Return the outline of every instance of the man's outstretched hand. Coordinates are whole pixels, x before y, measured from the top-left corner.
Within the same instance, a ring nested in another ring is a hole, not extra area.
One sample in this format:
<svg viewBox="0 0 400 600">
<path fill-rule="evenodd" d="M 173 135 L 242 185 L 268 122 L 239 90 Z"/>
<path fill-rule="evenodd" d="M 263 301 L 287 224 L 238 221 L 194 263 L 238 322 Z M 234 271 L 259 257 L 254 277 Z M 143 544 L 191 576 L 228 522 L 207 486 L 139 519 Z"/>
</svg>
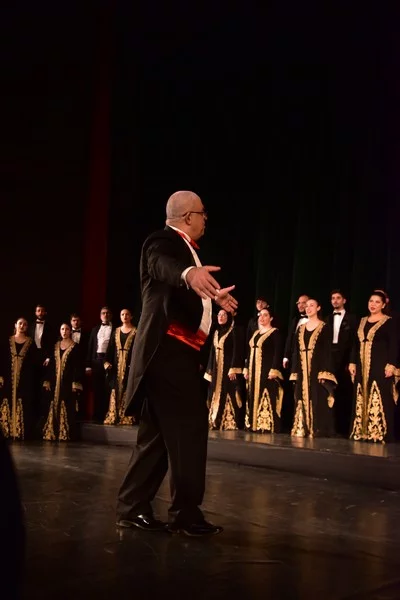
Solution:
<svg viewBox="0 0 400 600">
<path fill-rule="evenodd" d="M 232 286 L 221 289 L 218 283 L 210 273 L 220 271 L 220 267 L 216 266 L 204 266 L 202 267 L 196 267 L 189 270 L 186 276 L 187 285 L 193 289 L 199 296 L 205 299 L 209 298 L 215 301 L 220 307 L 229 312 L 234 312 L 237 308 L 238 304 L 236 300 L 232 297 L 230 293 L 236 286 Z"/>
<path fill-rule="evenodd" d="M 229 287 L 221 289 L 217 293 L 214 298 L 216 304 L 226 311 L 231 313 L 235 312 L 238 306 L 238 302 L 230 293 L 235 287 L 234 285 Z"/>
</svg>

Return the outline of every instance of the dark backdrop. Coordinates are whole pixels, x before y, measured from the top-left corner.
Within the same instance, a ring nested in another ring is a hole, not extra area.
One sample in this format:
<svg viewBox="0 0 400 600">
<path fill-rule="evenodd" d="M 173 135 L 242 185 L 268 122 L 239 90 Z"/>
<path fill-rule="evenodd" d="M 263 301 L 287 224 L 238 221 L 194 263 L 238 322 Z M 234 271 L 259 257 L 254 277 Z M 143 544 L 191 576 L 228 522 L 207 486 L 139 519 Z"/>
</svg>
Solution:
<svg viewBox="0 0 400 600">
<path fill-rule="evenodd" d="M 181 5 L 179 12 L 169 6 L 130 11 L 125 3 L 118 2 L 115 16 L 116 62 L 112 115 L 113 173 L 108 289 L 113 304 L 133 303 L 139 311 L 137 266 L 140 246 L 148 231 L 163 225 L 165 200 L 176 189 L 192 189 L 199 193 L 209 211 L 207 234 L 201 244 L 201 258 L 222 266 L 221 283 L 236 283 L 243 318 L 251 313 L 256 292 L 266 294 L 285 325 L 300 292 L 317 295 L 327 312 L 331 288 L 343 287 L 355 312 L 365 313 L 369 291 L 378 286 L 388 290 L 394 305 L 400 304 L 398 228 L 399 208 L 398 170 L 399 148 L 399 44 L 394 26 L 394 13 L 375 5 L 374 9 L 334 11 L 281 3 L 262 11 L 251 4 L 216 4 L 209 10 Z"/>
<path fill-rule="evenodd" d="M 221 284 L 236 283 L 244 321 L 252 311 L 256 293 L 266 294 L 286 325 L 298 293 L 317 295 L 328 310 L 330 288 L 344 287 L 356 312 L 364 312 L 369 291 L 376 286 L 388 288 L 394 305 L 400 306 L 398 223 L 399 219 L 399 41 L 395 27 L 399 12 L 384 6 L 328 10 L 305 3 L 271 3 L 263 10 L 254 3 L 137 3 L 105 0 L 70 4 L 65 8 L 49 3 L 11 7 L 4 22 L 6 102 L 2 132 L 4 221 L 0 238 L 3 288 L 1 331 L 6 331 L 19 313 L 29 313 L 38 300 L 46 302 L 56 321 L 81 306 L 86 293 L 87 324 L 96 321 L 99 308 L 106 300 L 116 312 L 126 304 L 140 315 L 138 262 L 141 244 L 150 230 L 163 225 L 165 200 L 177 189 L 190 188 L 200 194 L 211 216 L 201 250 L 201 260 L 222 265 Z M 105 59 L 95 51 L 98 35 L 106 36 L 111 74 L 100 89 L 96 79 Z M 111 96 L 111 111 L 96 119 L 110 136 L 93 133 L 93 110 L 106 91 Z M 104 272 L 108 289 L 87 280 L 88 256 L 96 269 Z M 95 212 L 97 188 L 103 189 L 97 215 L 109 215 L 107 231 Z M 100 164 L 111 171 L 111 190 L 104 189 Z M 108 259 L 95 261 L 97 243 Z M 108 31 L 97 25 L 106 10 Z M 101 145 L 103 164 L 92 160 Z M 88 199 L 92 208 L 87 221 Z"/>
<path fill-rule="evenodd" d="M 81 305 L 82 287 L 82 256 L 84 244 L 85 211 L 88 188 L 89 145 L 91 120 L 93 56 L 93 30 L 90 13 L 84 5 L 72 4 L 62 10 L 59 4 L 47 2 L 20 2 L 8 4 L 2 12 L 1 29 L 2 101 L 1 135 L 1 199 L 2 207 L 0 240 L 1 274 L 1 309 L 0 332 L 3 336 L 12 332 L 13 321 L 21 315 L 33 317 L 36 302 L 47 306 L 50 319 L 58 323 Z"/>
</svg>

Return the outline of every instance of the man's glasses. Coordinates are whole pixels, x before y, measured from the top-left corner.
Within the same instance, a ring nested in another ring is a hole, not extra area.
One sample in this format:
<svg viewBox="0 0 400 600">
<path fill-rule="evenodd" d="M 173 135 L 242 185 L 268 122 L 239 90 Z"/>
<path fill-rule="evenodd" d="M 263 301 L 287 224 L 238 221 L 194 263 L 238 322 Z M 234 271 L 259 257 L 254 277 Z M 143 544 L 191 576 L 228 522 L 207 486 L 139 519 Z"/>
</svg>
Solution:
<svg viewBox="0 0 400 600">
<path fill-rule="evenodd" d="M 188 211 L 181 216 L 184 217 L 190 214 L 199 214 L 201 215 L 205 218 L 207 218 L 208 215 L 206 210 L 201 210 L 203 211 Z"/>
</svg>

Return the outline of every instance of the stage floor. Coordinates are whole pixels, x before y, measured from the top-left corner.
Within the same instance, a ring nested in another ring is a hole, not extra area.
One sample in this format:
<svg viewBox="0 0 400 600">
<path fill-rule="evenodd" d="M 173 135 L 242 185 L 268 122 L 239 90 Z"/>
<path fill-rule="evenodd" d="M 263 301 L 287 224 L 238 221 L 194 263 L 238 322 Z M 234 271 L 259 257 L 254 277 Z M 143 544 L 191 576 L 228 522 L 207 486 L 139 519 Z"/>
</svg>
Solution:
<svg viewBox="0 0 400 600">
<path fill-rule="evenodd" d="M 362 484 L 394 490 L 400 490 L 400 444 L 379 444 L 356 442 L 339 438 L 321 438 L 311 439 L 294 438 L 285 434 L 257 434 L 240 431 L 229 431 L 225 432 L 211 431 L 209 435 L 209 444 L 208 455 L 210 459 L 295 473 L 317 477 Z M 134 445 L 137 435 L 137 427 L 115 427 L 92 423 L 82 423 L 81 428 L 82 441 L 119 445 Z"/>
<path fill-rule="evenodd" d="M 213 538 L 197 539 L 127 530 L 116 530 L 114 513 L 116 494 L 130 456 L 130 448 L 114 445 L 33 443 L 12 445 L 12 452 L 17 468 L 23 497 L 28 533 L 27 569 L 23 599 L 62 600 L 133 598 L 148 599 L 168 597 L 212 600 L 221 598 L 289 600 L 293 599 L 356 600 L 399 599 L 400 584 L 400 493 L 311 478 L 285 472 L 277 472 L 212 461 L 208 464 L 206 497 L 203 506 L 208 519 L 225 527 L 225 532 Z M 155 501 L 155 511 L 166 519 L 169 499 L 168 488 L 165 481 Z"/>
</svg>

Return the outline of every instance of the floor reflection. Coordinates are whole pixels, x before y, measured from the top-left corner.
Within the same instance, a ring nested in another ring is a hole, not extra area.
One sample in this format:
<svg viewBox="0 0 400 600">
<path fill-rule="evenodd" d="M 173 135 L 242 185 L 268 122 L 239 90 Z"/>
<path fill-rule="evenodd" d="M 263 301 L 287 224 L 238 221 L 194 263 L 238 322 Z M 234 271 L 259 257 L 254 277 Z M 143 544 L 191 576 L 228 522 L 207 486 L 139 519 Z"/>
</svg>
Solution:
<svg viewBox="0 0 400 600">
<path fill-rule="evenodd" d="M 226 527 L 224 534 L 208 539 L 198 539 L 117 529 L 115 525 L 115 496 L 130 455 L 129 448 L 94 445 L 33 445 L 13 445 L 13 454 L 18 469 L 28 527 L 28 549 L 25 597 L 58 598 L 152 598 L 160 595 L 189 596 L 190 600 L 201 598 L 261 598 L 286 599 L 321 598 L 332 600 L 359 597 L 367 600 L 380 597 L 374 592 L 388 582 L 399 585 L 400 515 L 399 493 L 385 491 L 224 463 L 212 462 L 208 464 L 207 491 L 204 506 L 207 518 Z M 166 518 L 169 497 L 168 486 L 165 481 L 156 500 L 156 513 Z M 384 598 L 389 599 L 399 597 L 387 589 Z"/>
</svg>

